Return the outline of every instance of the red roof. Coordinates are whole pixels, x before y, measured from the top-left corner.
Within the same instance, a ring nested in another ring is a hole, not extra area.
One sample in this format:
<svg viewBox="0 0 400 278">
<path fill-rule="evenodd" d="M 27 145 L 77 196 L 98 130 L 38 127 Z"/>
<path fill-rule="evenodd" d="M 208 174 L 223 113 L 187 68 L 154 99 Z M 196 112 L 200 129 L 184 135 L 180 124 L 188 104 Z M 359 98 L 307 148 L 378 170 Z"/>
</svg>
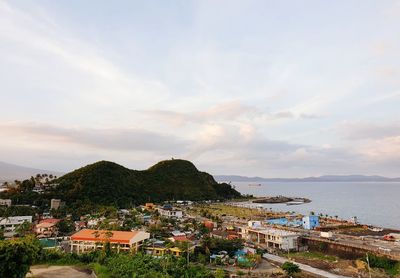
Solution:
<svg viewBox="0 0 400 278">
<path fill-rule="evenodd" d="M 71 236 L 71 240 L 90 241 L 106 241 L 106 240 L 113 243 L 130 243 L 130 240 L 138 234 L 138 231 L 116 231 L 98 230 L 84 229 L 80 231 Z M 109 238 L 108 236 L 107 238 L 106 232 L 110 232 L 112 233 Z"/>
<path fill-rule="evenodd" d="M 42 223 L 50 223 L 55 224 L 61 221 L 61 219 L 51 218 L 47 218 L 49 219 L 44 219 L 39 222 Z"/>
<path fill-rule="evenodd" d="M 174 241 L 187 241 L 188 240 L 186 236 L 177 236 L 173 237 Z"/>
</svg>

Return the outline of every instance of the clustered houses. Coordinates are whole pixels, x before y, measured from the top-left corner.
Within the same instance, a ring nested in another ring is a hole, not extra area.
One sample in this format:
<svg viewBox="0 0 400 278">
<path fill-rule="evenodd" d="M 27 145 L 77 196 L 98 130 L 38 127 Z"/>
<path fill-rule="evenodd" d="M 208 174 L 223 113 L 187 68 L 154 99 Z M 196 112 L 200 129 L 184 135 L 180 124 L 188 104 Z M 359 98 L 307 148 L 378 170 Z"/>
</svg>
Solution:
<svg viewBox="0 0 400 278">
<path fill-rule="evenodd" d="M 5 238 L 6 237 L 11 237 L 15 235 L 17 230 L 19 226 L 26 222 L 28 223 L 32 223 L 32 216 L 12 216 L 14 217 L 10 217 L 2 218 L 0 221 L 0 228 L 3 229 Z"/>
<path fill-rule="evenodd" d="M 84 229 L 72 235 L 70 243 L 71 247 L 71 251 L 77 253 L 82 253 L 102 248 L 106 242 L 110 243 L 112 248 L 118 252 L 123 251 L 131 251 L 136 252 L 146 239 L 149 239 L 150 235 L 149 233 L 141 231 L 114 231 L 98 230 Z"/>
</svg>

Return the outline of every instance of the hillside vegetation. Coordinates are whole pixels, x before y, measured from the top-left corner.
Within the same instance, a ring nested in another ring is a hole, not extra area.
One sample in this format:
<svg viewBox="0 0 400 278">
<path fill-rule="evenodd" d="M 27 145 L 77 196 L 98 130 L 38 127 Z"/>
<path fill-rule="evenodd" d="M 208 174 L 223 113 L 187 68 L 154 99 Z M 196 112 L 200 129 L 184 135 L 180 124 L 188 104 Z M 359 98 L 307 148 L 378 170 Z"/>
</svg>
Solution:
<svg viewBox="0 0 400 278">
<path fill-rule="evenodd" d="M 207 173 L 198 171 L 196 167 L 189 161 L 175 159 L 177 160 L 162 161 L 146 170 L 141 171 L 128 169 L 122 166 L 112 162 L 102 161 L 86 166 L 67 174 L 54 181 L 59 184 L 53 191 L 54 196 L 67 201 L 67 204 L 90 203 L 102 205 L 114 205 L 120 207 L 141 204 L 145 202 L 158 202 L 172 200 L 209 200 L 224 199 L 240 197 L 240 193 L 233 189 L 229 184 L 224 183 L 218 184 L 212 176 Z"/>
</svg>

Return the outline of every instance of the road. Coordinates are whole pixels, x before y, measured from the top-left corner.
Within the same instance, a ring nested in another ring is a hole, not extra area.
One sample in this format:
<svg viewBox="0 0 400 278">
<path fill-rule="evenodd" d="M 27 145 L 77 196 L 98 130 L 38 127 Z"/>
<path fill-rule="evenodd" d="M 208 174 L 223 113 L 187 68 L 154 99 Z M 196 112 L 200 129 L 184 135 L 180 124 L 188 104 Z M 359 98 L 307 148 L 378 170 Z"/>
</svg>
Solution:
<svg viewBox="0 0 400 278">
<path fill-rule="evenodd" d="M 303 264 L 299 263 L 294 263 L 299 266 L 301 270 L 307 272 L 327 278 L 347 278 L 349 277 L 345 276 L 338 275 L 322 270 Z M 263 258 L 277 263 L 282 264 L 290 260 L 275 255 L 269 254 L 265 254 L 264 253 Z"/>
</svg>

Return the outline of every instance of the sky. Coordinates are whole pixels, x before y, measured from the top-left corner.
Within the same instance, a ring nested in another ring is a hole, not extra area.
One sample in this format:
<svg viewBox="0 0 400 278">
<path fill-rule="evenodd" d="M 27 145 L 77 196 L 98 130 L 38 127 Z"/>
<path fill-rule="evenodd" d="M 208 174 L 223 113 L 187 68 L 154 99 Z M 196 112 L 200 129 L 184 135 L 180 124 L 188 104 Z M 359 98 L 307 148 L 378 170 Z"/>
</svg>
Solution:
<svg viewBox="0 0 400 278">
<path fill-rule="evenodd" d="M 0 161 L 43 169 L 66 172 L 100 160 L 111 160 L 132 169 L 146 169 L 158 161 L 173 158 L 190 159 L 200 170 L 215 174 L 231 174 L 268 177 L 300 177 L 330 174 L 377 174 L 392 177 L 400 175 L 400 1 L 341 0 L 337 1 L 252 1 L 188 1 L 152 1 L 0 0 Z"/>
</svg>

